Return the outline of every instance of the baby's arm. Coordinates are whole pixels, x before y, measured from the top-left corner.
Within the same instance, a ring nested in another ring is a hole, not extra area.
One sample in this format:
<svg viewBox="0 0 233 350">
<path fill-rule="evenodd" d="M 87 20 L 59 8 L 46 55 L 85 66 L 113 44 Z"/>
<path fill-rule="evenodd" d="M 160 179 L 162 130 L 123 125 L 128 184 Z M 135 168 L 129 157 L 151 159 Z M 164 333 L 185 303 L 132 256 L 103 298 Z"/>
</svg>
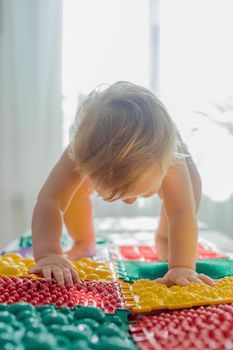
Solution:
<svg viewBox="0 0 233 350">
<path fill-rule="evenodd" d="M 171 166 L 163 182 L 162 189 L 162 194 L 164 202 L 164 205 L 168 219 L 169 228 L 168 233 L 169 255 L 168 260 L 169 270 L 165 277 L 156 281 L 168 284 L 166 285 L 179 284 L 187 284 L 191 282 L 201 283 L 203 281 L 209 284 L 213 284 L 212 280 L 206 276 L 201 274 L 199 275 L 195 272 L 196 264 L 196 257 L 198 233 L 197 222 L 195 212 L 195 203 L 190 175 L 185 160 L 179 160 L 176 165 Z"/>
<path fill-rule="evenodd" d="M 33 251 L 37 266 L 29 272 L 41 272 L 47 280 L 51 280 L 52 273 L 58 283 L 63 284 L 65 282 L 70 285 L 78 280 L 76 272 L 72 268 L 72 264 L 63 255 L 61 245 L 62 223 L 62 214 L 66 209 L 74 193 L 81 184 L 83 179 L 79 173 L 75 168 L 75 163 L 70 159 L 67 148 L 47 179 L 39 194 L 37 202 L 33 212 L 32 227 Z"/>
</svg>

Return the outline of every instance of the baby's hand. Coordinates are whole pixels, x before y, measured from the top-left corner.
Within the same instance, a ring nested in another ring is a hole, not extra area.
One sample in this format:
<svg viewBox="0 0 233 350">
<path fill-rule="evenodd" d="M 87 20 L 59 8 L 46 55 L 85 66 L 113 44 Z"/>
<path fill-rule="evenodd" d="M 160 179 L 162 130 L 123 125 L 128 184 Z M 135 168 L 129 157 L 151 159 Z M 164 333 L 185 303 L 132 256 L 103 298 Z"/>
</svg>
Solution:
<svg viewBox="0 0 233 350">
<path fill-rule="evenodd" d="M 36 274 L 42 274 L 47 282 L 51 281 L 52 277 L 54 277 L 59 285 L 64 285 L 65 282 L 69 286 L 73 286 L 73 283 L 77 283 L 79 280 L 78 276 L 76 272 L 73 268 L 72 263 L 62 255 L 58 254 L 51 254 L 41 259 L 36 262 L 36 266 L 27 271 L 31 274 L 35 273 Z"/>
<path fill-rule="evenodd" d="M 214 286 L 214 281 L 209 277 L 203 274 L 199 274 L 195 271 L 191 269 L 187 268 L 177 267 L 178 268 L 173 268 L 169 270 L 163 278 L 159 278 L 154 281 L 156 282 L 165 284 L 169 287 L 173 285 L 179 285 L 183 286 L 187 285 L 191 283 L 197 283 L 202 284 L 200 283 L 205 283 L 211 286 Z"/>
</svg>

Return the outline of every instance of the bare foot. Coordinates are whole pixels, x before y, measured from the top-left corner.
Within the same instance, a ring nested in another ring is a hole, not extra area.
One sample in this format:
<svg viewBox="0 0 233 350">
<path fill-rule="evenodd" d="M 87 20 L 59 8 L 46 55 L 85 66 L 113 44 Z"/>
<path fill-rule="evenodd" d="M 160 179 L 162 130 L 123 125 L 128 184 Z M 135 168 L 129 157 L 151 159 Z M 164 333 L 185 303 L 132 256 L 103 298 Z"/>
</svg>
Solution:
<svg viewBox="0 0 233 350">
<path fill-rule="evenodd" d="M 160 261 L 167 261 L 168 259 L 168 252 L 169 254 L 168 246 L 168 242 L 167 238 L 162 237 L 158 235 L 156 235 L 155 242 L 156 250 L 158 254 L 158 257 Z"/>
<path fill-rule="evenodd" d="M 87 243 L 84 244 L 80 242 L 75 242 L 70 250 L 67 251 L 66 254 L 69 260 L 77 260 L 83 257 L 94 257 L 96 254 L 96 246 L 95 242 L 87 244 Z"/>
</svg>

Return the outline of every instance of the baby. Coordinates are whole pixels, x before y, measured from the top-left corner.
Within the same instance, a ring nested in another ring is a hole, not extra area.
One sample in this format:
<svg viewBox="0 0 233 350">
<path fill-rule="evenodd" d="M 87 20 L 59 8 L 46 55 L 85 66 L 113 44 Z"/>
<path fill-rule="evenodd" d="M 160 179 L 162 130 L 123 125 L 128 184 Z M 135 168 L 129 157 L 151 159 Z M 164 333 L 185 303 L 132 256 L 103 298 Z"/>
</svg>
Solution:
<svg viewBox="0 0 233 350">
<path fill-rule="evenodd" d="M 136 201 L 137 197 L 150 197 L 156 194 L 162 199 L 162 205 L 159 225 L 156 233 L 155 244 L 161 260 L 168 260 L 168 273 L 162 278 L 155 280 L 168 286 L 176 284 L 185 285 L 195 282 L 213 285 L 213 280 L 202 274 L 196 274 L 195 263 L 198 233 L 196 215 L 201 196 L 201 181 L 196 167 L 173 122 L 164 106 L 154 94 L 147 89 L 128 82 L 117 82 L 104 90 L 91 92 L 81 105 L 78 111 L 72 141 L 54 167 L 39 194 L 33 215 L 32 226 L 33 249 L 36 265 L 29 273 L 41 273 L 48 282 L 54 277 L 59 285 L 66 284 L 70 286 L 78 280 L 78 276 L 73 269 L 71 259 L 95 255 L 95 234 L 94 234 L 91 196 L 94 190 L 106 201 L 111 202 L 120 199 L 125 203 L 130 204 Z M 62 252 L 61 237 L 63 221 L 75 243 L 67 255 Z"/>
</svg>

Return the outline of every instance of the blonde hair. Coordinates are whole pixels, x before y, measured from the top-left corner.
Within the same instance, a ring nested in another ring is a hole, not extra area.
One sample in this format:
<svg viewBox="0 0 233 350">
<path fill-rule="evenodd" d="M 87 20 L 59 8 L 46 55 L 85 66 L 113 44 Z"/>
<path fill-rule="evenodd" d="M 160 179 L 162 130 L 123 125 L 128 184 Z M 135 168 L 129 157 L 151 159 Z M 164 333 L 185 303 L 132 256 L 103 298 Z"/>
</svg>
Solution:
<svg viewBox="0 0 233 350">
<path fill-rule="evenodd" d="M 89 176 L 94 182 L 96 186 L 100 186 L 108 189 L 111 194 L 108 200 L 116 197 L 119 198 L 126 193 L 135 181 L 149 168 L 154 168 L 156 174 L 162 174 L 173 160 L 177 145 L 175 126 L 166 109 L 162 103 L 152 92 L 145 88 L 125 81 L 121 81 L 111 85 L 103 90 L 97 89 L 91 92 L 85 99 L 79 107 L 74 125 L 74 131 L 71 143 L 71 155 L 80 171 Z"/>
</svg>

